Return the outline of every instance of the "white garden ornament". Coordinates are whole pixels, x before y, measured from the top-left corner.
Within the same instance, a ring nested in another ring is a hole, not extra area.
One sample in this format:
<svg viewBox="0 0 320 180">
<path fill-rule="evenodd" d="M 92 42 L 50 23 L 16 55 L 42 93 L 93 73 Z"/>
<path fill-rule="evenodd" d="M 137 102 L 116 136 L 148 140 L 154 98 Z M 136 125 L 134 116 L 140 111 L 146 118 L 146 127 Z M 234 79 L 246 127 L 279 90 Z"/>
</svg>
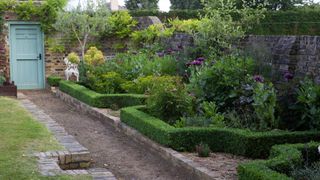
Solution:
<svg viewBox="0 0 320 180">
<path fill-rule="evenodd" d="M 76 76 L 77 83 L 79 80 L 79 74 L 78 65 L 76 64 L 71 63 L 68 59 L 67 56 L 64 60 L 65 64 L 67 65 L 67 69 L 65 70 L 65 74 L 66 80 L 69 80 L 72 75 Z"/>
</svg>

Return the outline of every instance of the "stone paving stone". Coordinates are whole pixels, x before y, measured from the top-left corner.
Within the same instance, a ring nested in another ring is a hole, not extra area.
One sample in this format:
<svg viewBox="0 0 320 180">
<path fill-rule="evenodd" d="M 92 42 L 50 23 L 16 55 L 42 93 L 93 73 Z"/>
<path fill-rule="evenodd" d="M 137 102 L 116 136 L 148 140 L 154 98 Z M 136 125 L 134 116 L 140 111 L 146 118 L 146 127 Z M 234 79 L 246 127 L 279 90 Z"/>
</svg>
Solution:
<svg viewBox="0 0 320 180">
<path fill-rule="evenodd" d="M 64 128 L 57 123 L 40 109 L 30 101 L 26 99 L 27 98 L 20 94 L 20 101 L 24 108 L 28 110 L 39 122 L 43 124 L 53 133 L 60 144 L 65 147 L 66 151 L 59 151 L 37 152 L 30 155 L 32 156 L 38 157 L 38 165 L 41 175 L 46 176 L 55 176 L 63 174 L 72 175 L 91 175 L 93 179 L 110 180 L 114 180 L 116 179 L 113 174 L 106 169 L 101 168 L 92 170 L 62 170 L 58 163 L 64 164 L 69 163 L 64 166 L 67 167 L 75 168 L 82 167 L 88 167 L 90 164 L 91 157 L 89 152 L 87 148 L 83 147 L 75 138 L 67 133 Z"/>
</svg>

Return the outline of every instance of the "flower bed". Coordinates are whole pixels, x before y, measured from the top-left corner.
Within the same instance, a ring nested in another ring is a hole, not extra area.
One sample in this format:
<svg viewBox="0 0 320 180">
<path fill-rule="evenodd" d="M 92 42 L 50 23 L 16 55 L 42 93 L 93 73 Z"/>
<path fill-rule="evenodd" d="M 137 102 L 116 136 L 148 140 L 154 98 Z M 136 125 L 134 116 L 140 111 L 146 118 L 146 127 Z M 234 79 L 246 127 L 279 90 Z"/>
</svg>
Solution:
<svg viewBox="0 0 320 180">
<path fill-rule="evenodd" d="M 101 108 L 112 108 L 116 107 L 119 108 L 144 104 L 146 97 L 145 95 L 133 94 L 103 94 L 97 93 L 85 87 L 75 83 L 68 81 L 61 81 L 59 85 L 60 90 L 85 103 L 86 103 L 91 106 Z"/>
<path fill-rule="evenodd" d="M 288 176 L 293 166 L 299 166 L 305 161 L 304 157 L 309 159 L 307 160 L 311 162 L 319 159 L 319 154 L 317 148 L 319 143 L 312 142 L 307 144 L 293 144 L 281 145 L 273 146 L 271 150 L 271 154 L 269 159 L 265 160 L 261 160 L 253 161 L 247 163 L 241 164 L 238 168 L 238 173 L 239 179 L 252 180 L 265 180 L 270 179 L 275 180 L 279 180 L 294 179 Z M 306 156 L 306 152 L 308 152 Z"/>
<path fill-rule="evenodd" d="M 268 157 L 270 149 L 274 144 L 295 143 L 308 142 L 312 140 L 319 140 L 320 136 L 320 132 L 312 131 L 291 132 L 278 130 L 263 132 L 255 132 L 247 130 L 239 129 L 226 128 L 210 127 L 206 128 L 202 127 L 194 127 L 176 128 L 155 117 L 149 115 L 141 110 L 142 106 L 134 107 L 123 108 L 121 111 L 121 121 L 136 129 L 143 134 L 159 143 L 177 150 L 192 150 L 201 142 L 208 144 L 211 150 L 217 152 L 224 152 L 254 158 L 264 158 Z"/>
</svg>

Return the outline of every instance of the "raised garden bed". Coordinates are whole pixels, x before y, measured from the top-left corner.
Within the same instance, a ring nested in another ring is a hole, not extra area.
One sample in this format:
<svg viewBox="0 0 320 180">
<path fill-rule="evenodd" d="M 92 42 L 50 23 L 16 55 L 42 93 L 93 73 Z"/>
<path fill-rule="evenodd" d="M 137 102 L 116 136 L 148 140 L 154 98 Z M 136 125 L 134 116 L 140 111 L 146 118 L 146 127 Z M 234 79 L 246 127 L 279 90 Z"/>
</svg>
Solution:
<svg viewBox="0 0 320 180">
<path fill-rule="evenodd" d="M 239 179 L 248 180 L 288 180 L 294 179 L 288 176 L 293 167 L 296 166 L 302 165 L 307 158 L 309 162 L 313 162 L 319 159 L 319 153 L 317 149 L 319 143 L 312 142 L 307 144 L 295 144 L 277 145 L 272 147 L 270 154 L 270 158 L 266 160 L 259 160 L 253 161 L 239 165 L 238 170 L 238 175 Z"/>
<path fill-rule="evenodd" d="M 91 90 L 81 85 L 68 81 L 60 81 L 59 88 L 62 92 L 64 92 L 77 99 L 91 106 L 101 108 L 109 108 L 116 109 L 124 107 L 140 105 L 143 105 L 147 97 L 145 95 L 135 94 L 101 94 Z"/>
<path fill-rule="evenodd" d="M 5 82 L 5 83 L 2 84 L 4 85 L 0 85 L 0 96 L 8 96 L 17 97 L 17 86 L 12 83 Z"/>
<path fill-rule="evenodd" d="M 180 151 L 191 151 L 201 142 L 208 144 L 213 152 L 224 152 L 254 158 L 266 158 L 269 156 L 269 152 L 272 146 L 277 144 L 292 143 L 297 143 L 308 142 L 312 140 L 316 141 L 320 139 L 320 132 L 312 131 L 293 132 L 276 130 L 265 132 L 255 132 L 241 129 L 223 128 L 216 127 L 204 128 L 186 127 L 188 128 L 176 128 L 155 117 L 149 115 L 141 110 L 142 106 L 134 107 L 123 108 L 121 111 L 121 121 L 134 128 L 151 139 L 159 143 Z"/>
</svg>

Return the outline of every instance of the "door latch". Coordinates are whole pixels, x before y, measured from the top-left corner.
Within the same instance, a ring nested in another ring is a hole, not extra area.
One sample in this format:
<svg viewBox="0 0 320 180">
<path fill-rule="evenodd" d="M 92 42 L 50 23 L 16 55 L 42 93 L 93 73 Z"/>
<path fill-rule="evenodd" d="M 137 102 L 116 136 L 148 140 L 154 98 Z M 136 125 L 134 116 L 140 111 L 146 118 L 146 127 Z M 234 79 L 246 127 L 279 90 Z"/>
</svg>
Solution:
<svg viewBox="0 0 320 180">
<path fill-rule="evenodd" d="M 41 59 L 42 61 L 42 54 L 40 53 L 38 57 L 40 61 Z"/>
</svg>

